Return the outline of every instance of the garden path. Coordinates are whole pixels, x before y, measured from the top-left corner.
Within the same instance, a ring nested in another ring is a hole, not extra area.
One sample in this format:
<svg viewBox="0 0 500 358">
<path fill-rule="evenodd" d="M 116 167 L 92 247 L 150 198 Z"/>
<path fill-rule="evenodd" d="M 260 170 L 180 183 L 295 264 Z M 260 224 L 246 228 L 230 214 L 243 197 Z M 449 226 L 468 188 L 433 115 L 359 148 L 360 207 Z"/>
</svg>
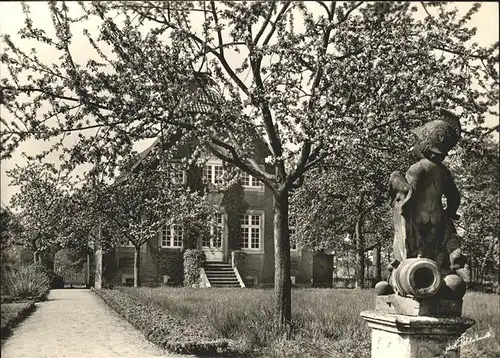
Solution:
<svg viewBox="0 0 500 358">
<path fill-rule="evenodd" d="M 37 308 L 32 314 L 15 328 L 13 334 L 6 340 L 1 349 L 1 358 L 8 358 L 69 357 L 73 358 L 88 357 L 106 358 L 117 357 L 138 358 L 168 356 L 168 354 L 148 342 L 141 333 L 137 331 L 114 312 L 98 297 L 89 290 L 81 289 L 50 290 L 47 302 L 37 303 Z M 173 358 L 182 357 L 169 355 Z"/>
</svg>

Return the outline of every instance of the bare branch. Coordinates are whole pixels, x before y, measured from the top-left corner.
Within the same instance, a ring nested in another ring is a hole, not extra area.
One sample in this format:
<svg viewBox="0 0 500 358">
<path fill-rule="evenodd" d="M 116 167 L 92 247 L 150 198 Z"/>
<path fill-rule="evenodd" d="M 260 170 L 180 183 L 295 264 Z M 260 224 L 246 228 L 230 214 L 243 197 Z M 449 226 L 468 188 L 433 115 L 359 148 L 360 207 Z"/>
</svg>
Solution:
<svg viewBox="0 0 500 358">
<path fill-rule="evenodd" d="M 344 15 L 341 19 L 338 19 L 337 23 L 334 25 L 336 26 L 346 21 L 351 13 L 356 9 L 360 7 L 364 2 L 365 1 L 360 1 L 352 6 Z"/>
<path fill-rule="evenodd" d="M 319 155 L 314 159 L 308 162 L 304 168 L 304 172 L 309 170 L 315 167 L 317 167 L 318 164 L 326 158 L 328 157 L 328 154 L 326 153 L 322 153 L 324 154 Z"/>
<path fill-rule="evenodd" d="M 483 60 L 490 58 L 488 56 L 484 56 L 471 54 L 467 54 L 467 55 L 462 52 L 452 49 L 443 45 L 437 45 L 439 46 L 434 46 L 434 49 L 442 51 L 461 56 L 462 57 L 466 56 L 471 58 Z"/>
<path fill-rule="evenodd" d="M 33 92 L 39 92 L 51 96 L 51 97 L 69 101 L 76 102 L 83 104 L 81 99 L 62 95 L 56 94 L 49 91 L 45 89 L 40 88 L 36 88 L 28 85 L 28 86 L 19 87 L 7 86 L 0 86 L 0 90 L 4 90 L 17 91 L 28 93 Z M 90 102 L 86 102 L 85 105 L 90 105 L 103 110 L 111 110 L 110 108 L 97 103 Z"/>
<path fill-rule="evenodd" d="M 269 23 L 275 9 L 276 2 L 273 1 L 272 6 L 268 13 L 262 26 L 258 32 L 253 42 L 254 45 L 257 45 L 260 38 L 264 32 Z"/>
<path fill-rule="evenodd" d="M 324 3 L 324 2 L 319 0 L 315 0 L 314 2 L 319 4 L 326 11 L 328 16 L 326 17 L 331 18 L 332 16 L 331 11 L 329 9 Z"/>
<path fill-rule="evenodd" d="M 429 12 L 424 2 L 422 0 L 420 3 L 422 6 L 424 10 L 430 18 L 432 18 L 435 22 L 434 18 Z"/>
<path fill-rule="evenodd" d="M 254 169 L 259 172 L 264 176 L 268 178 L 271 181 L 275 181 L 276 179 L 275 175 L 270 174 L 261 169 L 259 165 L 256 161 L 256 160 L 250 157 L 245 156 L 241 158 L 247 160 Z M 240 146 L 237 142 L 234 135 L 230 129 L 228 131 L 229 137 L 233 143 L 235 147 L 235 148 L 240 150 L 240 153 L 244 153 Z"/>
<path fill-rule="evenodd" d="M 482 134 L 483 137 L 488 135 L 495 131 L 500 131 L 500 125 L 497 125 L 493 127 L 488 130 Z"/>
<path fill-rule="evenodd" d="M 276 193 L 276 190 L 272 182 L 268 176 L 263 174 L 261 170 L 257 171 L 253 167 L 246 164 L 237 153 L 235 149 L 231 146 L 219 140 L 214 139 L 212 144 L 208 144 L 209 148 L 213 154 L 223 161 L 230 163 L 237 167 L 243 171 L 248 173 L 261 181 L 272 190 Z M 221 147 L 225 149 L 230 152 L 231 156 L 229 156 L 222 152 L 217 146 Z"/>
<path fill-rule="evenodd" d="M 263 47 L 267 45 L 271 39 L 275 31 L 278 24 L 281 20 L 282 17 L 290 6 L 291 2 L 286 2 L 283 6 L 277 16 L 270 30 L 263 43 Z"/>
</svg>

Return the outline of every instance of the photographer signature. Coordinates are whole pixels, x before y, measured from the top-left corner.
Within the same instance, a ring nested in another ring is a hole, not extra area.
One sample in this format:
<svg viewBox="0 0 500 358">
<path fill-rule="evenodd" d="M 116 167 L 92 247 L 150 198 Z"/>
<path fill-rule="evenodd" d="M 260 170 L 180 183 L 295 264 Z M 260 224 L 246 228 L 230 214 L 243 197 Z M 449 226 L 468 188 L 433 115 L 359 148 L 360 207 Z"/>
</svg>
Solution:
<svg viewBox="0 0 500 358">
<path fill-rule="evenodd" d="M 477 334 L 473 336 L 465 336 L 466 333 L 462 334 L 455 342 L 447 347 L 446 347 L 445 351 L 455 350 L 459 348 L 473 343 L 477 341 L 492 337 L 492 332 L 490 329 L 484 336 L 480 336 Z"/>
</svg>

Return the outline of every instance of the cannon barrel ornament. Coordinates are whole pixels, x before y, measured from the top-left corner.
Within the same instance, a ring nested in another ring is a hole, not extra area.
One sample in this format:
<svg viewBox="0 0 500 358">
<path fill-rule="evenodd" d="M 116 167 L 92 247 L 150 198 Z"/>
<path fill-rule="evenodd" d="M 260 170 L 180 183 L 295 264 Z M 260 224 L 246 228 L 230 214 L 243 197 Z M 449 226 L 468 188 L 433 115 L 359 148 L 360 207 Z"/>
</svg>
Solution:
<svg viewBox="0 0 500 358">
<path fill-rule="evenodd" d="M 436 263 L 432 260 L 424 258 L 411 258 L 405 260 L 396 267 L 391 276 L 390 283 L 396 293 L 402 296 L 408 296 L 410 295 L 416 298 L 426 298 L 431 297 L 438 293 L 443 283 L 442 276 Z"/>
</svg>

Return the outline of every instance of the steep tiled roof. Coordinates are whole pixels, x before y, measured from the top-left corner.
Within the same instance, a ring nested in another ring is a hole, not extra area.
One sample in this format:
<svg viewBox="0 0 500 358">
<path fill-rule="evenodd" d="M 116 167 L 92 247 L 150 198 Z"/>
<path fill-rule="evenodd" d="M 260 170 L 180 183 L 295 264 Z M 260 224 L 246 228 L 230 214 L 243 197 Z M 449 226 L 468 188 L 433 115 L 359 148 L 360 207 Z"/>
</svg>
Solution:
<svg viewBox="0 0 500 358">
<path fill-rule="evenodd" d="M 186 97 L 180 104 L 180 112 L 184 111 L 190 114 L 211 114 L 216 112 L 215 107 L 222 103 L 220 96 L 215 88 L 216 86 L 214 81 L 205 73 L 195 73 L 193 78 L 187 85 L 189 88 L 192 95 Z M 116 181 L 118 183 L 126 179 L 129 173 L 134 171 L 144 160 L 149 155 L 153 149 L 159 145 L 161 139 L 157 138 L 153 144 L 139 154 L 135 163 L 128 171 L 119 175 Z"/>
</svg>

